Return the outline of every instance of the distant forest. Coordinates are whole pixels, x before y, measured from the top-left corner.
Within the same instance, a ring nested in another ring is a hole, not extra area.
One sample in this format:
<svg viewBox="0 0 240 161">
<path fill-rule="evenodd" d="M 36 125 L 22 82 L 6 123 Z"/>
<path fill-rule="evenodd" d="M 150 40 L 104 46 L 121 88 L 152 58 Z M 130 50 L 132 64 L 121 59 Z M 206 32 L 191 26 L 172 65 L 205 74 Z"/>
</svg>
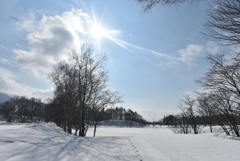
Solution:
<svg viewBox="0 0 240 161">
<path fill-rule="evenodd" d="M 42 103 L 40 99 L 32 98 L 29 99 L 25 97 L 16 97 L 9 99 L 9 100 L 2 103 L 0 103 L 0 113 L 1 119 L 6 121 L 10 123 L 12 122 L 19 123 L 42 122 L 43 121 L 50 122 L 54 122 L 59 126 L 63 127 L 64 129 L 64 122 L 66 121 L 64 117 L 63 110 L 64 110 L 61 106 L 57 106 L 54 104 L 48 104 Z M 143 117 L 135 111 L 121 107 L 114 107 L 116 108 L 111 107 L 113 108 L 102 109 L 102 111 L 99 111 L 100 115 L 98 121 L 109 120 L 123 120 L 134 121 L 142 124 L 146 124 L 147 122 Z M 92 116 L 95 113 L 89 109 L 87 119 L 87 121 L 89 125 L 93 125 L 94 120 Z"/>
</svg>

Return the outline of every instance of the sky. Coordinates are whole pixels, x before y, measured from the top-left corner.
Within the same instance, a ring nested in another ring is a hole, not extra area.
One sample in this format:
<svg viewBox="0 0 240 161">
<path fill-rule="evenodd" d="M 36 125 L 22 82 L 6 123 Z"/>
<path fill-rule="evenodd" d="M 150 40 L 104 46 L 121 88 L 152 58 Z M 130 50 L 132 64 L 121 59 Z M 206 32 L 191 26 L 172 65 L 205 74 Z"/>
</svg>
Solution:
<svg viewBox="0 0 240 161">
<path fill-rule="evenodd" d="M 45 0 L 0 0 L 0 9 L 0 93 L 4 93 L 12 95 L 23 95 L 29 97 L 36 97 L 45 100 L 53 95 L 54 86 L 50 81 L 47 76 L 52 70 L 53 65 L 60 61 L 65 60 L 69 52 L 73 49 L 79 50 L 83 43 L 92 44 L 98 54 L 106 53 L 108 57 L 106 68 L 108 72 L 110 88 L 119 92 L 123 97 L 124 103 L 115 106 L 121 106 L 127 109 L 130 108 L 139 113 L 146 119 L 151 121 L 161 119 L 164 115 L 175 114 L 179 111 L 177 105 L 184 95 L 195 95 L 192 91 L 201 89 L 194 81 L 200 79 L 203 74 L 208 68 L 205 58 L 206 53 L 213 53 L 219 50 L 216 44 L 207 40 L 203 35 L 206 18 L 206 11 L 210 5 L 205 1 L 191 5 L 187 4 L 183 4 L 176 6 L 156 6 L 151 12 L 143 13 L 141 5 L 134 0 L 51 0 L 53 1 Z"/>
</svg>

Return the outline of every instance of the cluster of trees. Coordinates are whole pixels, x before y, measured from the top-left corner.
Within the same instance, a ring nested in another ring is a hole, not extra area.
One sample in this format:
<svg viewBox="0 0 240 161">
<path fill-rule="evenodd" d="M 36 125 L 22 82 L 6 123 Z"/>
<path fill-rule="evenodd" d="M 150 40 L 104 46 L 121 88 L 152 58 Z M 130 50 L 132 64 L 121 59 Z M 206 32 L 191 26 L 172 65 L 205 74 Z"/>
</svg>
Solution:
<svg viewBox="0 0 240 161">
<path fill-rule="evenodd" d="M 193 99 L 186 95 L 180 103 L 179 108 L 182 111 L 171 120 L 171 124 L 174 124 L 177 130 L 175 131 L 182 133 L 188 133 L 192 131 L 197 134 L 199 129 L 199 125 L 204 124 L 208 124 L 212 133 L 212 125 L 220 125 L 225 133 L 228 135 L 232 134 L 240 138 L 239 123 L 240 125 L 240 58 L 240 52 L 233 52 L 235 53 L 226 55 L 222 54 L 209 55 L 207 59 L 210 64 L 210 69 L 204 74 L 202 78 L 196 81 L 199 85 L 200 84 L 203 88 L 202 92 L 196 92 L 197 98 Z"/>
<path fill-rule="evenodd" d="M 126 110 L 125 108 L 121 107 L 117 107 L 115 108 L 109 108 L 105 110 L 102 116 L 102 120 L 123 120 L 134 121 L 142 124 L 146 124 L 148 122 L 142 117 L 144 116 L 142 116 L 135 111 L 135 112 L 130 109 Z"/>
<path fill-rule="evenodd" d="M 164 125 L 169 125 L 167 126 L 174 125 L 176 121 L 176 117 L 173 115 L 167 115 L 169 116 L 164 116 L 163 120 L 162 121 L 163 126 Z"/>
<path fill-rule="evenodd" d="M 45 116 L 45 104 L 42 103 L 40 99 L 32 98 L 29 99 L 25 97 L 14 97 L 16 98 L 11 98 L 11 99 L 0 104 L 0 114 L 2 118 L 8 122 L 17 122 L 21 123 L 30 122 L 39 122 L 44 120 Z"/>
<path fill-rule="evenodd" d="M 208 126 L 210 127 L 210 132 L 213 132 L 212 125 L 220 125 L 223 131 L 228 135 L 232 135 L 240 137 L 240 131 L 239 127 L 240 121 L 240 110 L 239 105 L 233 97 L 229 98 L 229 95 L 224 95 L 218 91 L 209 91 L 206 93 L 198 93 L 198 97 L 194 99 L 189 97 L 190 96 L 185 96 L 183 100 L 180 101 L 179 107 L 181 111 L 178 115 L 170 115 L 163 118 L 163 124 L 167 125 L 171 125 L 176 133 L 182 133 L 186 134 L 191 133 L 198 134 L 201 125 Z"/>
<path fill-rule="evenodd" d="M 225 54 L 221 53 L 212 55 L 208 52 L 207 60 L 210 64 L 210 68 L 201 79 L 197 80 L 197 83 L 203 87 L 203 92 L 197 92 L 197 98 L 193 99 L 188 96 L 184 97 L 179 106 L 182 112 L 172 118 L 172 123 L 174 123 L 178 129 L 178 132 L 185 133 L 189 133 L 189 130 L 193 131 L 196 135 L 198 133 L 199 125 L 200 124 L 197 118 L 204 118 L 211 128 L 213 123 L 220 125 L 227 135 L 231 133 L 239 138 L 240 136 L 239 128 L 240 118 L 240 54 L 239 50 L 240 38 L 240 0 L 212 0 L 210 8 L 208 12 L 208 18 L 205 24 L 206 30 L 205 35 L 212 40 L 231 47 L 231 49 L 235 48 L 235 50 L 230 50 L 230 53 Z M 136 0 L 142 4 L 144 11 L 148 11 L 158 4 L 163 5 L 179 4 L 185 2 L 197 2 L 201 0 Z"/>
<path fill-rule="evenodd" d="M 106 59 L 105 55 L 101 56 L 95 55 L 92 47 L 87 45 L 83 45 L 80 52 L 73 50 L 68 54 L 68 60 L 58 63 L 54 68 L 53 72 L 49 76 L 50 80 L 54 83 L 55 87 L 54 98 L 50 102 L 47 114 L 47 121 L 54 121 L 59 126 L 69 133 L 72 133 L 72 129 L 76 129 L 75 134 L 81 136 L 85 136 L 88 129 L 88 126 L 91 122 L 94 126 L 94 136 L 95 134 L 97 125 L 100 120 L 105 108 L 106 108 L 122 101 L 120 96 L 119 96 L 118 92 L 111 91 L 108 87 L 107 82 L 108 79 L 106 70 L 104 68 L 104 64 Z"/>
</svg>

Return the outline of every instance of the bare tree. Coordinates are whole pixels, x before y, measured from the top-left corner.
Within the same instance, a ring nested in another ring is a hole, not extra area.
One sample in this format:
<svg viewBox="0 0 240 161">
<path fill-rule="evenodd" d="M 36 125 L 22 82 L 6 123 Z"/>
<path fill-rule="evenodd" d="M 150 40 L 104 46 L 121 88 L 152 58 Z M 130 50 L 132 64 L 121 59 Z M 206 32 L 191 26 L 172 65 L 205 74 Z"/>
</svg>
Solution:
<svg viewBox="0 0 240 161">
<path fill-rule="evenodd" d="M 186 2 L 191 3 L 196 3 L 202 0 L 135 0 L 137 1 L 141 4 L 144 12 L 146 12 L 151 11 L 154 6 L 159 5 L 169 5 L 178 4 Z"/>
<path fill-rule="evenodd" d="M 183 99 L 180 101 L 179 106 L 178 106 L 181 111 L 180 114 L 176 115 L 176 120 L 175 127 L 174 131 L 177 133 L 182 133 L 187 134 L 191 132 L 192 129 L 194 133 L 194 134 L 198 134 L 199 126 L 196 121 L 196 117 L 195 106 L 196 102 L 193 98 L 192 100 L 188 95 L 185 95 Z"/>
<path fill-rule="evenodd" d="M 214 117 L 216 114 L 216 110 L 212 104 L 212 101 L 210 97 L 206 94 L 200 94 L 198 98 L 197 99 L 198 102 L 197 111 L 200 115 L 206 119 L 206 121 L 210 128 L 210 132 L 212 133 L 213 132 L 212 127 L 214 119 Z"/>
<path fill-rule="evenodd" d="M 189 124 L 189 120 L 187 112 L 186 113 L 185 109 L 182 109 L 180 113 L 175 116 L 176 117 L 176 121 L 173 127 L 173 131 L 176 133 L 180 133 L 181 135 L 181 133 L 186 134 L 190 133 Z"/>
<path fill-rule="evenodd" d="M 101 57 L 98 59 L 94 59 L 93 50 L 93 48 L 84 45 L 81 50 L 81 54 L 77 54 L 74 50 L 70 56 L 70 60 L 72 61 L 74 65 L 74 69 L 78 70 L 77 71 L 77 93 L 78 107 L 80 114 L 81 123 L 79 127 L 79 135 L 81 136 L 85 136 L 88 128 L 87 119 L 87 114 L 93 98 L 95 93 L 103 90 L 106 85 L 106 79 L 107 79 L 103 66 L 104 61 L 106 60 L 106 56 L 105 55 Z M 103 88 L 101 83 L 104 83 Z"/>
<path fill-rule="evenodd" d="M 102 113 L 106 107 L 122 102 L 122 99 L 117 92 L 113 92 L 109 90 L 105 90 L 107 91 L 102 91 L 99 95 L 97 92 L 93 100 L 92 106 L 92 110 L 94 113 L 93 118 L 92 116 L 92 120 L 94 127 L 94 133 L 93 135 L 95 138 L 97 126 L 100 120 L 100 115 L 101 117 Z"/>
<path fill-rule="evenodd" d="M 232 93 L 231 91 L 225 92 L 222 91 L 220 92 L 211 93 L 210 96 L 211 100 L 215 106 L 214 108 L 217 109 L 216 112 L 217 120 L 220 125 L 224 131 L 227 135 L 230 135 L 230 132 L 234 135 L 238 137 L 240 137 L 240 133 L 238 125 L 239 122 L 237 121 L 239 116 L 239 114 L 236 110 L 239 106 L 240 105 L 236 102 L 232 100 Z"/>
<path fill-rule="evenodd" d="M 76 94 L 75 90 L 76 86 L 76 72 L 68 63 L 64 62 L 59 62 L 54 68 L 54 72 L 49 75 L 50 80 L 56 85 L 54 102 L 60 105 L 59 109 L 60 108 L 62 108 L 62 112 L 61 123 L 60 123 L 64 130 L 64 131 L 68 131 L 68 133 L 72 133 L 73 119 L 73 115 L 76 110 L 75 108 L 76 106 Z"/>
<path fill-rule="evenodd" d="M 196 81 L 198 83 L 205 89 L 208 90 L 220 92 L 231 92 L 231 101 L 235 102 L 239 104 L 240 104 L 239 99 L 240 101 L 240 62 L 235 59 L 230 58 L 230 59 L 223 55 L 224 54 L 219 54 L 217 55 L 210 55 L 208 56 L 208 60 L 211 66 L 210 70 L 207 72 L 205 74 L 202 78 Z"/>
<path fill-rule="evenodd" d="M 231 45 L 240 44 L 240 0 L 217 0 L 211 7 L 211 8 L 208 12 L 208 19 L 206 23 L 206 28 L 207 30 L 206 35 L 214 40 L 218 41 L 223 42 L 224 45 Z"/>
<path fill-rule="evenodd" d="M 2 103 L 1 104 L 1 114 L 4 120 L 6 120 L 8 122 L 12 122 L 13 118 L 14 120 L 15 106 L 15 99 L 17 98 L 11 98 L 11 99 Z"/>
<path fill-rule="evenodd" d="M 239 137 L 239 132 L 237 118 L 240 113 L 239 109 L 240 103 L 240 69 L 239 60 L 236 54 L 231 57 L 223 55 L 209 55 L 208 59 L 210 63 L 211 67 L 209 71 L 205 73 L 203 77 L 197 81 L 204 89 L 208 90 L 209 95 L 211 100 L 215 106 L 217 110 L 217 114 L 218 123 L 222 126 L 224 131 L 229 135 L 226 126 L 229 126 L 231 130 L 235 133 L 235 135 Z"/>
<path fill-rule="evenodd" d="M 78 53 L 74 50 L 69 54 L 69 58 L 68 62 L 60 62 L 55 68 L 51 75 L 50 73 L 50 78 L 56 86 L 55 93 L 55 99 L 59 101 L 57 101 L 63 108 L 62 112 L 64 113 L 64 127 L 68 127 L 68 132 L 70 133 L 73 125 L 76 129 L 75 135 L 79 130 L 79 136 L 85 136 L 90 122 L 90 118 L 94 118 L 89 114 L 93 114 L 92 111 L 100 111 L 105 108 L 110 104 L 117 103 L 119 99 L 118 98 L 115 92 L 112 93 L 107 90 L 107 81 L 108 79 L 106 71 L 104 68 L 104 62 L 107 60 L 105 55 L 98 57 L 94 53 L 92 46 L 83 45 L 80 52 Z M 93 120 L 97 122 L 97 119 Z"/>
<path fill-rule="evenodd" d="M 21 98 L 16 98 L 15 103 L 15 112 L 19 118 L 17 119 L 22 123 L 24 123 L 26 121 L 27 113 L 28 101 L 26 97 L 19 97 Z"/>
<path fill-rule="evenodd" d="M 198 124 L 197 126 L 196 117 L 196 113 L 194 107 L 195 109 L 195 104 L 196 104 L 195 100 L 190 98 L 190 97 L 186 95 L 182 101 L 183 103 L 182 110 L 185 109 L 186 111 L 187 116 L 189 120 L 189 124 L 191 127 L 194 133 L 194 134 L 198 134 L 199 126 Z"/>
</svg>

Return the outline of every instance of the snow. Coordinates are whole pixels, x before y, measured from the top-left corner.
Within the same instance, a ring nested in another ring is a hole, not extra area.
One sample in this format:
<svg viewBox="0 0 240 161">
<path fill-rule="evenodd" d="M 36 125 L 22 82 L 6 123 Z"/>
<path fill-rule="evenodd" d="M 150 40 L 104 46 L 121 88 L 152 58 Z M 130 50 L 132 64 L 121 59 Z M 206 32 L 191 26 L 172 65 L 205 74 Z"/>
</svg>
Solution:
<svg viewBox="0 0 240 161">
<path fill-rule="evenodd" d="M 240 160 L 240 152 L 239 154 L 240 143 L 239 141 L 220 138 L 216 137 L 212 134 L 208 133 L 195 135 L 196 134 L 187 134 L 189 135 L 181 134 L 173 134 L 172 131 L 167 128 L 132 128 L 126 129 L 116 128 L 108 129 L 102 128 L 97 129 L 97 136 L 124 136 L 130 140 L 133 143 L 136 150 L 142 156 L 142 160 L 151 161 L 173 161 L 177 160 L 188 161 L 220 161 L 224 160 L 233 161 Z"/>
<path fill-rule="evenodd" d="M 181 134 L 173 134 L 173 132 L 167 128 L 154 128 L 150 127 L 140 128 L 134 128 L 124 127 L 120 128 L 103 126 L 97 129 L 97 138 L 92 138 L 93 130 L 91 127 L 86 138 L 82 138 L 64 133 L 59 127 L 52 123 L 41 123 L 39 124 L 12 124 L 14 125 L 4 124 L 0 124 L 0 160 L 13 161 L 30 161 L 34 160 L 63 161 L 114 161 L 183 161 L 220 161 L 224 160 L 233 161 L 240 160 L 240 155 L 239 151 L 240 147 L 240 142 L 237 140 L 233 140 L 214 136 L 214 134 L 208 133 L 205 128 L 205 133 L 196 135 L 192 134 L 187 135 Z"/>
</svg>

